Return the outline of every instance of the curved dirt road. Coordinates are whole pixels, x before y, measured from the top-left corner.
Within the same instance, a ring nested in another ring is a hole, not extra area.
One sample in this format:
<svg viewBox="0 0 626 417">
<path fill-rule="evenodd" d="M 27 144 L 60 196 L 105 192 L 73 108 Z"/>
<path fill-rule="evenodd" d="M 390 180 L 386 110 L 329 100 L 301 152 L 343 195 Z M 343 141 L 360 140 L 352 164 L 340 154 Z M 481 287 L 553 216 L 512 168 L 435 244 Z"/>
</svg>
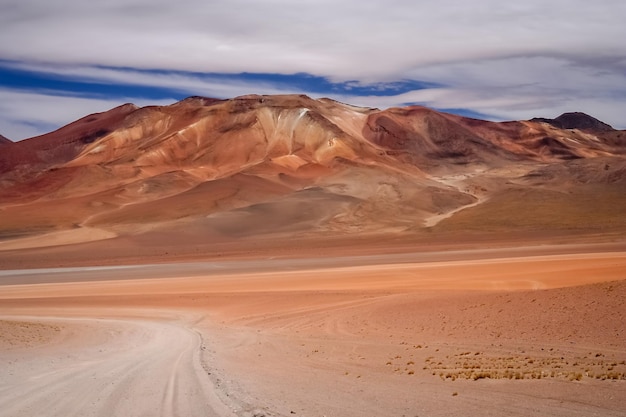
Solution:
<svg viewBox="0 0 626 417">
<path fill-rule="evenodd" d="M 0 416 L 12 417 L 27 416 L 94 416 L 98 417 L 169 416 L 233 416 L 233 412 L 221 402 L 200 361 L 201 337 L 193 331 L 177 323 L 143 320 L 55 318 L 43 321 L 73 329 L 60 344 L 39 345 L 35 342 L 30 347 L 7 352 L 0 358 L 2 373 L 0 377 Z M 21 323 L 42 323 L 41 318 L 27 317 L 11 317 L 6 320 L 17 320 Z M 68 337 L 73 340 L 71 344 L 66 343 Z"/>
</svg>

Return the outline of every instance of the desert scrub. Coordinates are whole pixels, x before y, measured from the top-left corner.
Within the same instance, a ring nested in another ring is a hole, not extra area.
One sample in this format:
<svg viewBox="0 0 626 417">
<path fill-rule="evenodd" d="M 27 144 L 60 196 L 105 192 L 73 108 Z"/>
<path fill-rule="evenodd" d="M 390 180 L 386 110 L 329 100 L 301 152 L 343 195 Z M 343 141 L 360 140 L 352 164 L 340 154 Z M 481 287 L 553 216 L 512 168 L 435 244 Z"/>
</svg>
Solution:
<svg viewBox="0 0 626 417">
<path fill-rule="evenodd" d="M 595 353 L 588 356 L 568 356 L 550 349 L 550 356 L 532 356 L 528 355 L 510 356 L 488 356 L 480 352 L 473 353 L 465 351 L 455 355 L 449 355 L 444 358 L 429 357 L 424 360 L 423 370 L 429 371 L 445 380 L 467 379 L 471 380 L 486 379 L 506 379 L 515 380 L 551 378 L 572 381 L 580 381 L 586 378 L 593 378 L 601 380 L 626 380 L 626 361 L 603 353 Z"/>
</svg>

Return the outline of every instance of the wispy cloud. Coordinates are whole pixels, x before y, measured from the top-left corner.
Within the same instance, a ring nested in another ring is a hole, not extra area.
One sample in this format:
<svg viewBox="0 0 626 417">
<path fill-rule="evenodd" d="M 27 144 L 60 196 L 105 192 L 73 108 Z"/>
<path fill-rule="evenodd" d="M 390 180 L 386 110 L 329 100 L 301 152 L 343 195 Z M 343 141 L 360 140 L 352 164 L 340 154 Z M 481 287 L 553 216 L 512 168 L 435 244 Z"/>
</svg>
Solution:
<svg viewBox="0 0 626 417">
<path fill-rule="evenodd" d="M 623 113 L 626 108 L 626 71 L 613 70 L 606 67 L 601 71 L 593 66 L 580 64 L 564 57 L 532 56 L 520 56 L 423 67 L 414 71 L 414 76 L 427 80 L 436 79 L 446 84 L 446 88 L 416 92 L 415 98 L 420 102 L 437 107 L 460 107 L 469 108 L 502 119 L 526 119 L 539 116 L 548 117 L 555 117 L 566 111 L 583 111 L 598 117 L 619 128 L 626 128 L 626 120 Z"/>
<path fill-rule="evenodd" d="M 72 88 L 85 91 L 102 91 L 112 94 L 116 91 L 114 87 L 124 85 L 136 90 L 140 87 L 150 87 L 150 90 L 140 89 L 150 95 L 167 94 L 171 95 L 200 94 L 225 98 L 237 95 L 254 93 L 261 94 L 279 94 L 287 91 L 336 94 L 348 92 L 355 95 L 367 95 L 388 96 L 414 90 L 436 87 L 437 83 L 406 80 L 367 83 L 356 80 L 332 82 L 327 78 L 304 73 L 284 75 L 280 74 L 241 73 L 235 74 L 209 73 L 200 73 L 185 71 L 159 70 L 149 70 L 126 68 L 105 67 L 45 65 L 34 63 L 0 61 L 0 74 L 6 78 L 13 77 L 21 87 L 32 88 L 33 83 L 46 84 L 48 88 L 65 89 Z"/>
</svg>

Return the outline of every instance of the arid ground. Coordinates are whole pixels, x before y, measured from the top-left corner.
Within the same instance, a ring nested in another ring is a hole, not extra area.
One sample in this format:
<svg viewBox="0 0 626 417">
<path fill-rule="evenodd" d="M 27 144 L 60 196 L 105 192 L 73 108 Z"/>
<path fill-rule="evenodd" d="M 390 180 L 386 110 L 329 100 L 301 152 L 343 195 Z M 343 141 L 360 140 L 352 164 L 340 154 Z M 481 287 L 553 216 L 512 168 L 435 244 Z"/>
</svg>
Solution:
<svg viewBox="0 0 626 417">
<path fill-rule="evenodd" d="M 241 260 L 119 267 L 77 268 L 3 271 L 0 277 L 1 342 L 0 415 L 188 416 L 353 416 L 374 415 L 397 416 L 622 416 L 626 414 L 626 303 L 626 244 L 614 244 L 474 250 L 365 257 L 355 256 L 320 259 Z"/>
</svg>

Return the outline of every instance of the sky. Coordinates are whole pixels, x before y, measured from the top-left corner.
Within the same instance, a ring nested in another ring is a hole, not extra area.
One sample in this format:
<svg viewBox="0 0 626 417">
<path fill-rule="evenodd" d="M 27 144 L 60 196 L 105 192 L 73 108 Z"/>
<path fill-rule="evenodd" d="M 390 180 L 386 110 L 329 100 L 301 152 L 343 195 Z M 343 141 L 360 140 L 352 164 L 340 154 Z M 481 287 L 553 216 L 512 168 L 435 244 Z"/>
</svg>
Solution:
<svg viewBox="0 0 626 417">
<path fill-rule="evenodd" d="M 80 0 L 0 0 L 0 133 L 14 141 L 48 132 L 90 113 L 104 111 L 127 102 L 143 105 L 166 105 L 192 95 L 227 98 L 248 94 L 306 94 L 314 98 L 327 97 L 351 104 L 379 108 L 418 104 L 467 116 L 497 121 L 557 116 L 566 111 L 583 111 L 619 129 L 626 129 L 626 1 L 620 0 L 536 0 L 514 1 L 488 0 L 229 0 L 110 0 L 99 2 Z"/>
</svg>

